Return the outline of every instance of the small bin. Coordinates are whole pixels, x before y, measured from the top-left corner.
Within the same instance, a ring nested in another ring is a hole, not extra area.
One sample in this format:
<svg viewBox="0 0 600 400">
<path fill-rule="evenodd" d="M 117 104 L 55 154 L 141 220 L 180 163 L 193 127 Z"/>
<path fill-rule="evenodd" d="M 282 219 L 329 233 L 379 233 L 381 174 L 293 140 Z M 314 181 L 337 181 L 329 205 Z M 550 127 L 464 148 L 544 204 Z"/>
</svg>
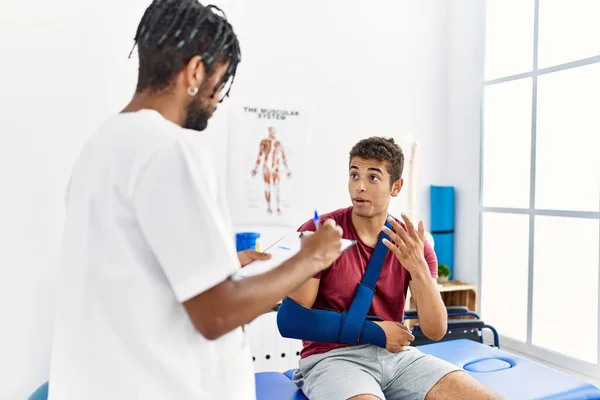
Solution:
<svg viewBox="0 0 600 400">
<path fill-rule="evenodd" d="M 246 250 L 253 250 L 260 251 L 260 234 L 256 232 L 242 232 L 236 234 L 236 247 L 238 252 Z"/>
</svg>

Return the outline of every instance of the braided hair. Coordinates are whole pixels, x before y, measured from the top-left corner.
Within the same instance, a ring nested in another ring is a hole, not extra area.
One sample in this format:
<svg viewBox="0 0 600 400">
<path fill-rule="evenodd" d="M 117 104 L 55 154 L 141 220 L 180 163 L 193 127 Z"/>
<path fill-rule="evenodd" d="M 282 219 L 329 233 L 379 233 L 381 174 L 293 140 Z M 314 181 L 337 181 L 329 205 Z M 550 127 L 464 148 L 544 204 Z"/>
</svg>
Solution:
<svg viewBox="0 0 600 400">
<path fill-rule="evenodd" d="M 228 68 L 222 79 L 213 90 L 213 95 L 229 82 L 229 87 L 224 96 L 228 96 L 241 56 L 239 42 L 223 11 L 214 5 L 204 6 L 196 0 L 154 0 L 145 12 L 138 26 L 134 40 L 135 42 L 129 57 L 137 44 L 139 56 L 139 74 L 136 92 L 147 90 L 156 92 L 169 88 L 174 78 L 189 62 L 194 56 L 199 55 L 208 75 L 212 73 L 216 63 L 229 62 Z"/>
</svg>

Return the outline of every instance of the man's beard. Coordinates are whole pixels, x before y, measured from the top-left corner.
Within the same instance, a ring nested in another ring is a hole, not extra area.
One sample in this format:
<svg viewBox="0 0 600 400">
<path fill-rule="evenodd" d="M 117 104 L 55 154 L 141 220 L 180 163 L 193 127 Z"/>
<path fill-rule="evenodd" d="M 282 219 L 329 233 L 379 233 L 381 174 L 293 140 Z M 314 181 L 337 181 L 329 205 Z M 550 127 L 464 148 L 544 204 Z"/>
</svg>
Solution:
<svg viewBox="0 0 600 400">
<path fill-rule="evenodd" d="M 198 98 L 191 102 L 190 102 L 187 108 L 187 114 L 185 122 L 183 128 L 190 129 L 198 131 L 202 131 L 206 129 L 208 125 L 208 121 L 212 116 L 206 111 L 201 102 L 200 98 Z"/>
</svg>

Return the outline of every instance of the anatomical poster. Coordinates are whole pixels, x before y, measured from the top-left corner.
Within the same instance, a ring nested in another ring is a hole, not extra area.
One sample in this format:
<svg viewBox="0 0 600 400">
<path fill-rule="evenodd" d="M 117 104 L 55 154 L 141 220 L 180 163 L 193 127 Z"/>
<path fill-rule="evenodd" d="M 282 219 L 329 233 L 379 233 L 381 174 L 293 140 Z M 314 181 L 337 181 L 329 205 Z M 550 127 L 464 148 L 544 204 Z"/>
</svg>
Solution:
<svg viewBox="0 0 600 400">
<path fill-rule="evenodd" d="M 234 225 L 259 225 L 292 226 L 299 220 L 309 219 L 310 215 L 299 216 L 298 212 L 302 207 L 304 198 L 303 193 L 307 188 L 304 182 L 310 165 L 310 156 L 305 116 L 301 110 L 290 107 L 249 105 L 237 105 L 231 112 L 229 132 L 228 197 Z"/>
</svg>

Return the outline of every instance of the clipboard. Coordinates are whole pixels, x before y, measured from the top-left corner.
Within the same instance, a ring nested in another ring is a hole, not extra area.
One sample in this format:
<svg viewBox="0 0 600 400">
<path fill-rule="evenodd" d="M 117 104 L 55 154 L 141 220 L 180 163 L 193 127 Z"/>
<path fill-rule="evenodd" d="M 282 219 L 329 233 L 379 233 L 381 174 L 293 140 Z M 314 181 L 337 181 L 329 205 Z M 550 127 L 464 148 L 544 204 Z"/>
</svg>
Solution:
<svg viewBox="0 0 600 400">
<path fill-rule="evenodd" d="M 243 279 L 248 277 L 265 273 L 278 267 L 299 252 L 301 248 L 301 238 L 315 233 L 310 231 L 300 232 L 294 231 L 285 235 L 263 251 L 272 255 L 270 260 L 256 260 L 237 271 L 232 277 L 235 280 Z M 342 239 L 342 254 L 356 244 L 356 240 Z"/>
</svg>

